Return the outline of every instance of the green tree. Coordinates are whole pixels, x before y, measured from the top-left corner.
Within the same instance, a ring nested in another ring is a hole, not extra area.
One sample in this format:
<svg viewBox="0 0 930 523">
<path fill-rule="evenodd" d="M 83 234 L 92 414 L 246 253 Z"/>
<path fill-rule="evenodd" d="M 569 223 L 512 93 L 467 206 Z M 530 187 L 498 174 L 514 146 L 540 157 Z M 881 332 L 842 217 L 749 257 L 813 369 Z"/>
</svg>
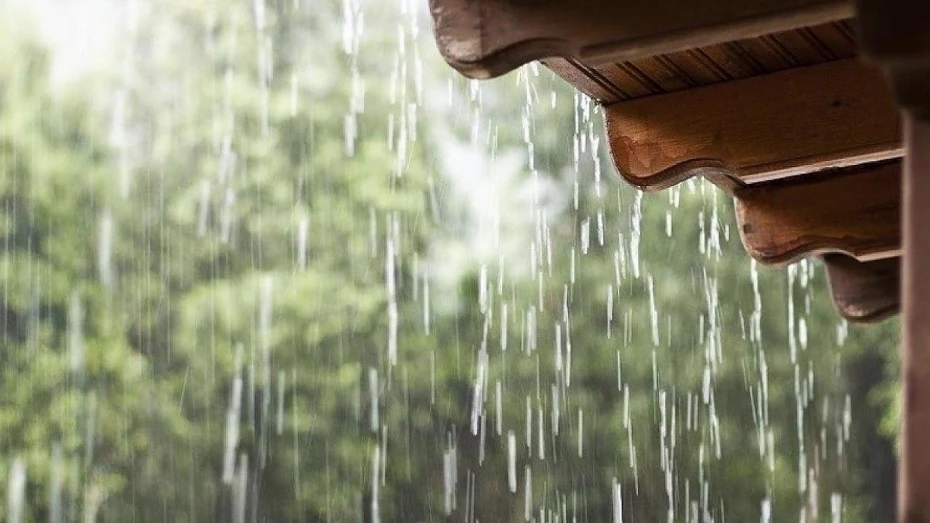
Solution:
<svg viewBox="0 0 930 523">
<path fill-rule="evenodd" d="M 568 520 L 609 521 L 622 504 L 624 520 L 756 520 L 769 509 L 773 520 L 825 518 L 840 509 L 846 521 L 883 520 L 891 508 L 875 491 L 871 458 L 888 470 L 888 444 L 873 434 L 892 379 L 880 373 L 895 324 L 857 329 L 838 320 L 816 261 L 770 270 L 749 263 L 733 227 L 731 202 L 706 182 L 691 181 L 660 195 L 640 195 L 610 174 L 597 108 L 536 65 L 484 86 L 452 76 L 431 50 L 425 19 L 412 3 L 171 1 L 130 12 L 115 71 L 61 87 L 50 82 L 48 55 L 12 29 L 0 37 L 0 179 L 3 374 L 0 383 L 0 469 L 25 470 L 27 520 L 313 521 Z M 510 493 L 509 439 L 513 434 L 516 492 Z"/>
</svg>

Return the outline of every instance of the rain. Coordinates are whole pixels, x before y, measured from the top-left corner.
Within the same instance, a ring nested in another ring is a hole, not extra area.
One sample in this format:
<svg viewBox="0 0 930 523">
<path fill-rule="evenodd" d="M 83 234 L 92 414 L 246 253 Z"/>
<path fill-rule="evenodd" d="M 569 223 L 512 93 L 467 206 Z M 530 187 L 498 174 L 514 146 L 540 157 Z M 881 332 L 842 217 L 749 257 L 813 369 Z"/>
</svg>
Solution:
<svg viewBox="0 0 930 523">
<path fill-rule="evenodd" d="M 749 259 L 739 241 L 729 197 L 699 177 L 660 193 L 643 193 L 615 176 L 603 132 L 603 108 L 536 62 L 489 82 L 465 79 L 445 64 L 436 50 L 427 0 L 80 0 L 7 0 L 0 4 L 0 308 L 0 459 L 1 517 L 12 523 L 35 521 L 354 521 L 577 522 L 876 521 L 894 512 L 897 322 L 851 326 L 834 311 L 823 267 L 815 259 L 766 268 Z"/>
</svg>

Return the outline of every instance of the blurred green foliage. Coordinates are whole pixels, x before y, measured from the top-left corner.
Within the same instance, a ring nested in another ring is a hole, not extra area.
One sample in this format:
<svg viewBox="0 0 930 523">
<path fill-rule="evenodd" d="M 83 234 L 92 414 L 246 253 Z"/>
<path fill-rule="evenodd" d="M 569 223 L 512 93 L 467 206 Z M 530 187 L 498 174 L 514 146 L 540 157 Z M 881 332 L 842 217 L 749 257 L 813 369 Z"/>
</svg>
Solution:
<svg viewBox="0 0 930 523">
<path fill-rule="evenodd" d="M 240 502 L 247 521 L 431 521 L 447 519 L 444 456 L 454 456 L 453 517 L 489 521 L 607 521 L 615 517 L 614 484 L 618 483 L 625 521 L 754 521 L 769 509 L 773 521 L 814 520 L 841 513 L 843 521 L 891 520 L 894 436 L 895 322 L 864 328 L 847 325 L 834 313 L 820 265 L 809 260 L 785 269 L 756 267 L 747 260 L 733 227 L 731 201 L 703 181 L 690 181 L 666 193 L 643 196 L 617 182 L 609 171 L 596 108 L 533 66 L 483 87 L 452 76 L 433 54 L 425 19 L 380 2 L 364 6 L 364 32 L 342 35 L 346 16 L 359 23 L 360 4 L 270 2 L 259 4 L 171 0 L 143 11 L 138 29 L 124 42 L 130 66 L 58 86 L 50 80 L 50 53 L 7 18 L 0 34 L 0 362 L 0 471 L 21 458 L 26 465 L 25 521 L 235 521 Z M 444 170 L 480 171 L 510 157 L 520 159 L 520 176 L 500 194 L 497 254 L 483 257 L 466 239 L 480 228 Z M 518 492 L 508 492 L 507 432 L 516 435 Z M 472 432 L 475 382 L 486 371 L 486 386 L 477 435 Z M 489 154 L 473 166 L 449 145 L 470 143 Z M 390 304 L 398 307 L 397 363 L 390 362 Z M 533 476 L 530 512 L 526 514 L 526 470 Z M 444 280 L 437 275 L 454 265 L 468 268 Z M 502 394 L 499 427 L 495 400 L 498 383 Z"/>
</svg>

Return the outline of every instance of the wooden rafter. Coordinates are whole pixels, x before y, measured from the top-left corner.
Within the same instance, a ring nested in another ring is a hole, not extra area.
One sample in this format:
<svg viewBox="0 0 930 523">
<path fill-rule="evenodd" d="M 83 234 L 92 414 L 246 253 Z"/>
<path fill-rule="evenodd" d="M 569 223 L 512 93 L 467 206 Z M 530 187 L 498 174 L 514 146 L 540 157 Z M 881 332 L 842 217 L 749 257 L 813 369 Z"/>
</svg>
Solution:
<svg viewBox="0 0 930 523">
<path fill-rule="evenodd" d="M 900 257 L 891 258 L 864 263 L 841 254 L 827 254 L 822 257 L 826 269 L 831 294 L 837 309 L 844 318 L 856 322 L 870 322 L 879 321 L 898 313 L 900 306 L 899 292 L 900 286 Z"/>
<path fill-rule="evenodd" d="M 616 168 L 628 182 L 645 190 L 666 188 L 694 175 L 708 167 L 727 169 L 742 183 L 756 183 L 834 168 L 899 157 L 902 153 L 899 117 L 891 93 L 879 71 L 854 58 L 613 104 L 606 108 L 607 134 Z"/>
<path fill-rule="evenodd" d="M 901 209 L 901 160 L 894 160 L 880 164 L 870 164 L 815 176 L 796 178 L 742 187 L 735 191 L 736 214 L 742 241 L 748 253 L 754 258 L 764 263 L 788 263 L 814 254 L 841 253 L 862 261 L 868 261 L 899 256 L 901 247 L 900 213 Z"/>
</svg>

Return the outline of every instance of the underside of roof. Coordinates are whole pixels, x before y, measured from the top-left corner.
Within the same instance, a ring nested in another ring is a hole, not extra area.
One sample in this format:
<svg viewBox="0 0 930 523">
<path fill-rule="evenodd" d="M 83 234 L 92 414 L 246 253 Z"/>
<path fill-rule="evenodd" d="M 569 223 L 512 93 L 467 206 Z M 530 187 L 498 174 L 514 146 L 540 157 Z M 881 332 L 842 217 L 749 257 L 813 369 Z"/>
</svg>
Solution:
<svg viewBox="0 0 930 523">
<path fill-rule="evenodd" d="M 741 238 L 749 254 L 762 263 L 779 264 L 819 255 L 825 265 L 834 299 L 841 314 L 854 322 L 879 320 L 899 311 L 901 180 L 903 149 L 899 111 L 892 90 L 880 69 L 861 60 L 853 2 L 830 0 L 656 0 L 649 2 L 594 0 L 534 2 L 511 0 L 431 0 L 437 41 L 446 61 L 466 75 L 478 78 L 497 76 L 536 58 L 572 85 L 603 105 L 612 160 L 620 177 L 643 190 L 665 189 L 693 176 L 703 176 L 733 196 Z"/>
</svg>

